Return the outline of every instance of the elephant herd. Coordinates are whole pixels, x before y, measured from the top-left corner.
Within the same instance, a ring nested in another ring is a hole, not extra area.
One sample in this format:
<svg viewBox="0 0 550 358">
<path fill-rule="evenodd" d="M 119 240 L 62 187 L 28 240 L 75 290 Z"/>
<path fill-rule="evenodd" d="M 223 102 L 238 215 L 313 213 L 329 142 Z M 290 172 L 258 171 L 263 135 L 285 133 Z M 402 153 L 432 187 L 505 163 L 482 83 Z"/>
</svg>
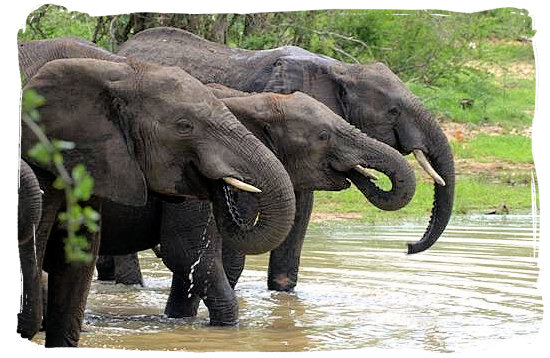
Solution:
<svg viewBox="0 0 550 358">
<path fill-rule="evenodd" d="M 412 152 L 434 181 L 434 204 L 424 237 L 408 245 L 408 254 L 424 251 L 437 241 L 450 219 L 454 193 L 454 165 L 450 147 L 437 121 L 387 67 L 379 63 L 368 65 L 348 64 L 292 46 L 256 51 L 233 48 L 208 41 L 180 29 L 160 27 L 137 33 L 114 54 L 83 40 L 68 38 L 19 43 L 19 59 L 24 89 L 33 89 L 46 100 L 38 110 L 46 136 L 75 143 L 74 148 L 63 151 L 67 170 L 83 162 L 94 179 L 94 194 L 87 204 L 101 213 L 100 233 L 86 234 L 94 260 L 89 263 L 66 262 L 63 245 L 64 231 L 55 218 L 64 207 L 63 193 L 53 187 L 55 168 L 38 162 L 26 154 L 38 139 L 23 123 L 21 130 L 21 160 L 19 198 L 19 251 L 23 281 L 23 294 L 17 329 L 23 338 L 31 338 L 43 327 L 46 347 L 77 346 L 89 288 L 97 263 L 98 279 L 120 279 L 139 272 L 136 252 L 154 247 L 174 276 L 165 314 L 169 317 L 193 317 L 201 300 L 207 306 L 211 325 L 235 325 L 238 321 L 238 301 L 233 290 L 244 267 L 245 255 L 270 252 L 267 286 L 270 290 L 292 291 L 298 280 L 300 255 L 313 204 L 314 190 L 340 191 L 354 184 L 370 203 L 383 210 L 397 210 L 408 204 L 415 193 L 415 173 L 404 156 Z M 379 189 L 372 171 L 383 173 L 391 180 L 391 190 Z M 47 272 L 47 283 L 41 281 Z"/>
</svg>

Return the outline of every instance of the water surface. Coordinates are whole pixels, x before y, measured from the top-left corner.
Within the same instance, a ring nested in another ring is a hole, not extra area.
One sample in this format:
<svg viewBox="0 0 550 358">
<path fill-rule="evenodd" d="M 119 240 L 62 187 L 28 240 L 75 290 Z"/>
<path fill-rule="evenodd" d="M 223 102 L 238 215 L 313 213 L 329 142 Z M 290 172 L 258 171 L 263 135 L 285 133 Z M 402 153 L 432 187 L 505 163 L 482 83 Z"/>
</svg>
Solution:
<svg viewBox="0 0 550 358">
<path fill-rule="evenodd" d="M 80 346 L 158 350 L 211 351 L 310 351 L 364 348 L 408 348 L 440 352 L 463 352 L 487 344 L 520 337 L 528 341 L 534 339 L 541 325 L 543 310 L 541 294 L 537 286 L 537 226 L 530 216 L 476 216 L 454 219 L 436 245 L 427 252 L 410 256 L 405 255 L 406 242 L 415 241 L 423 234 L 425 222 L 409 222 L 396 226 L 376 226 L 343 222 L 310 225 L 303 252 L 299 282 L 294 293 L 279 293 L 266 290 L 266 269 L 269 255 L 248 256 L 246 268 L 236 290 L 240 303 L 240 324 L 235 327 L 209 327 L 207 309 L 202 305 L 195 320 L 169 319 L 162 314 L 170 286 L 171 274 L 151 251 L 140 253 L 146 287 L 116 285 L 93 281 L 85 317 L 85 331 L 81 336 Z"/>
</svg>

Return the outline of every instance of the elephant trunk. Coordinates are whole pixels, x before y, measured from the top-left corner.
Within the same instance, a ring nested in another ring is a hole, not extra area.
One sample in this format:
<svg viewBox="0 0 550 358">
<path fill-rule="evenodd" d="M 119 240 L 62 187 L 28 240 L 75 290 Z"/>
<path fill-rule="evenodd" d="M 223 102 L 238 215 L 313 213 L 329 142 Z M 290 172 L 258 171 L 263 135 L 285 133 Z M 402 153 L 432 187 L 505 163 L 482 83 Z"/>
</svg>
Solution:
<svg viewBox="0 0 550 358">
<path fill-rule="evenodd" d="M 449 222 L 453 206 L 455 182 L 454 163 L 450 146 L 443 132 L 435 123 L 435 121 L 431 121 L 427 131 L 429 142 L 426 147 L 426 158 L 443 182 L 434 181 L 434 200 L 429 223 L 427 228 L 422 238 L 418 242 L 408 244 L 408 254 L 412 254 L 424 251 L 432 246 L 442 234 Z"/>
<path fill-rule="evenodd" d="M 346 171 L 346 175 L 375 207 L 388 211 L 398 210 L 408 204 L 414 195 L 416 183 L 413 169 L 397 150 L 383 143 L 369 137 L 350 125 L 351 129 L 347 129 L 347 136 L 350 146 L 345 146 L 347 152 L 341 154 L 347 163 L 362 163 L 352 169 Z M 364 166 L 380 172 L 386 175 L 391 180 L 392 186 L 390 190 L 386 191 L 377 186 L 374 181 L 375 178 L 364 171 Z"/>
<path fill-rule="evenodd" d="M 231 146 L 235 152 L 237 158 L 247 158 L 246 163 L 240 163 L 236 165 L 238 173 L 243 173 L 239 179 L 262 191 L 256 192 L 238 190 L 221 180 L 217 180 L 216 184 L 210 187 L 214 213 L 219 231 L 230 247 L 244 254 L 258 254 L 270 251 L 278 246 L 286 237 L 289 232 L 295 216 L 295 199 L 292 184 L 288 174 L 278 159 L 255 137 L 243 128 L 247 132 L 239 133 L 232 127 L 232 136 L 238 135 L 239 139 L 233 143 L 226 143 L 226 147 Z M 246 209 L 250 213 L 244 213 L 242 208 Z"/>
<path fill-rule="evenodd" d="M 405 118 L 398 124 L 397 131 L 402 151 L 406 153 L 414 152 L 416 158 L 421 160 L 420 165 L 434 180 L 434 200 L 429 223 L 424 235 L 419 241 L 408 244 L 408 255 L 424 251 L 432 246 L 442 234 L 450 219 L 453 205 L 455 181 L 454 164 L 451 148 L 444 133 L 430 113 L 422 107 L 417 98 L 412 99 L 414 111 L 413 120 Z"/>
</svg>

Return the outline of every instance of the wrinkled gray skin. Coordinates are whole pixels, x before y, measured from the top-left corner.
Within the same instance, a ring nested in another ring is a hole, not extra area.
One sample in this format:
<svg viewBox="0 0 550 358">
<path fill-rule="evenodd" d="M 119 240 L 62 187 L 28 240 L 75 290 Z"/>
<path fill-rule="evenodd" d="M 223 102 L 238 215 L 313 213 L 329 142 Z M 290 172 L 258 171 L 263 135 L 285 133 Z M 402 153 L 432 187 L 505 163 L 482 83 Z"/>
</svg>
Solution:
<svg viewBox="0 0 550 358">
<path fill-rule="evenodd" d="M 248 92 L 272 92 L 289 93 L 301 91 L 319 100 L 336 113 L 368 135 L 393 147 L 405 155 L 417 150 L 423 153 L 429 163 L 443 180 L 434 184 L 434 202 L 429 224 L 422 238 L 417 242 L 408 244 L 408 253 L 412 254 L 426 250 L 434 244 L 443 232 L 450 218 L 454 196 L 454 163 L 450 147 L 445 136 L 434 117 L 422 107 L 419 101 L 387 67 L 379 63 L 368 65 L 348 64 L 315 54 L 294 46 L 287 46 L 271 50 L 252 51 L 229 47 L 207 41 L 183 30 L 168 28 L 155 28 L 141 32 L 122 45 L 117 53 L 167 65 L 181 67 L 204 83 L 220 83 L 229 87 Z M 271 253 L 268 278 L 268 288 L 276 290 L 291 290 L 296 285 L 300 253 L 311 210 L 313 199 L 312 192 L 302 191 L 297 199 L 297 209 L 300 219 L 296 221 L 286 241 Z M 388 202 L 382 208 L 386 210 L 396 209 Z"/>
<path fill-rule="evenodd" d="M 40 284 L 40 276 L 37 267 L 35 253 L 34 249 L 35 245 L 35 233 L 38 228 L 42 212 L 42 196 L 38 180 L 35 174 L 30 167 L 25 161 L 20 160 L 20 174 L 18 196 L 18 235 L 19 253 L 23 284 L 23 293 L 21 303 L 21 311 L 18 315 L 18 324 L 17 331 L 23 338 L 31 338 L 38 329 L 41 321 L 41 312 L 42 294 Z"/>
<path fill-rule="evenodd" d="M 234 117 L 224 104 L 202 84 L 179 68 L 172 68 L 120 58 L 96 59 L 111 56 L 103 50 L 95 50 L 85 43 L 67 39 L 18 44 L 21 70 L 25 75 L 25 89 L 32 89 L 45 98 L 45 104 L 39 108 L 40 120 L 48 137 L 75 143 L 75 149 L 64 150 L 64 165 L 70 173 L 77 163 L 84 163 L 94 179 L 94 196 L 86 203 L 101 213 L 104 201 L 131 206 L 146 206 L 150 197 L 174 198 L 197 197 L 209 199 L 213 202 L 216 223 L 224 230 L 224 238 L 251 253 L 266 252 L 277 246 L 286 236 L 294 219 L 295 200 L 288 175 L 276 157 Z M 63 230 L 54 227 L 57 215 L 63 205 L 63 193 L 52 188 L 55 171 L 53 167 L 34 162 L 27 155 L 37 138 L 26 125 L 22 125 L 21 152 L 25 160 L 31 164 L 44 191 L 41 221 L 36 235 L 37 267 L 48 272 L 48 309 L 46 319 L 46 346 L 77 346 L 87 295 L 99 246 L 99 235 L 87 234 L 93 259 L 90 263 L 67 263 L 64 257 Z M 260 189 L 261 193 L 240 195 L 253 195 L 261 212 L 255 225 L 240 226 L 233 218 L 236 209 L 230 205 L 224 192 L 232 190 L 221 178 L 237 178 Z M 102 246 L 124 247 L 128 253 L 137 251 L 143 243 L 124 236 L 111 241 L 104 241 Z M 95 58 L 78 58 L 92 52 Z"/>
<path fill-rule="evenodd" d="M 296 192 L 316 190 L 339 190 L 349 187 L 348 179 L 370 196 L 381 190 L 368 178 L 356 173 L 353 168 L 357 165 L 374 169 L 387 175 L 393 183 L 392 189 L 384 194 L 405 206 L 414 195 L 415 183 L 414 172 L 403 157 L 391 147 L 370 138 L 349 124 L 323 104 L 300 92 L 286 95 L 270 93 L 249 94 L 213 85 L 212 90 L 247 128 L 276 154 L 289 174 Z M 181 263 L 191 261 L 182 256 L 182 250 L 172 244 L 179 241 L 187 243 L 179 247 L 189 246 L 188 241 L 196 240 L 196 246 L 209 242 L 211 248 L 201 247 L 207 257 L 209 251 L 221 249 L 219 235 L 211 223 L 211 215 L 204 204 L 197 203 L 195 208 L 190 202 L 187 209 L 192 213 L 180 214 L 179 224 L 172 234 L 171 246 L 165 246 L 161 238 L 161 258 L 174 273 L 172 287 L 165 312 L 170 317 L 184 317 L 195 316 L 199 299 L 212 296 L 206 287 L 203 295 L 196 294 L 204 282 L 196 277 L 189 281 L 189 266 Z M 224 266 L 230 278 L 230 283 L 234 286 L 236 279 L 230 262 L 225 261 Z M 99 273 L 108 271 L 108 267 L 97 265 Z M 136 261 L 136 256 L 132 255 L 126 264 Z M 206 265 L 208 261 L 203 257 L 198 265 Z M 224 271 L 219 267 L 219 274 L 224 276 Z M 193 221 L 186 220 L 192 214 Z M 192 274 L 198 272 L 195 265 Z M 247 203 L 249 208 L 254 203 Z M 117 257 L 119 263 L 124 261 Z M 239 258 L 243 255 L 237 252 Z"/>
</svg>

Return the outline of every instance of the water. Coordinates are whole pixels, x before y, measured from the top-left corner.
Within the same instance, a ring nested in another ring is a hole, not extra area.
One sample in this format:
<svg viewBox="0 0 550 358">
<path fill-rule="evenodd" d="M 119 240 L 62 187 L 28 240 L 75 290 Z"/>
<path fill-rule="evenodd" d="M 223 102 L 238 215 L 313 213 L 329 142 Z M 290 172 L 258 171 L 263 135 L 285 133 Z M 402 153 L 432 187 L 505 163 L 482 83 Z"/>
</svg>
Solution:
<svg viewBox="0 0 550 358">
<path fill-rule="evenodd" d="M 314 224 L 309 228 L 304 249 L 298 286 L 293 294 L 272 292 L 266 289 L 267 255 L 248 257 L 246 269 L 237 287 L 240 304 L 240 324 L 235 327 L 209 327 L 207 309 L 202 305 L 195 320 L 169 319 L 162 316 L 170 284 L 170 273 L 151 251 L 140 253 L 146 287 L 129 287 L 93 281 L 85 317 L 85 330 L 81 337 L 80 346 L 157 350 L 210 351 L 314 351 L 376 347 L 385 349 L 402 348 L 441 352 L 463 352 L 484 346 L 489 342 L 496 343 L 518 338 L 533 340 L 541 326 L 543 307 L 541 294 L 537 287 L 537 232 L 530 216 L 479 216 L 454 219 L 436 246 L 427 252 L 411 256 L 405 255 L 406 242 L 413 241 L 422 236 L 424 222 L 411 222 L 392 227 L 361 224 Z"/>
</svg>

